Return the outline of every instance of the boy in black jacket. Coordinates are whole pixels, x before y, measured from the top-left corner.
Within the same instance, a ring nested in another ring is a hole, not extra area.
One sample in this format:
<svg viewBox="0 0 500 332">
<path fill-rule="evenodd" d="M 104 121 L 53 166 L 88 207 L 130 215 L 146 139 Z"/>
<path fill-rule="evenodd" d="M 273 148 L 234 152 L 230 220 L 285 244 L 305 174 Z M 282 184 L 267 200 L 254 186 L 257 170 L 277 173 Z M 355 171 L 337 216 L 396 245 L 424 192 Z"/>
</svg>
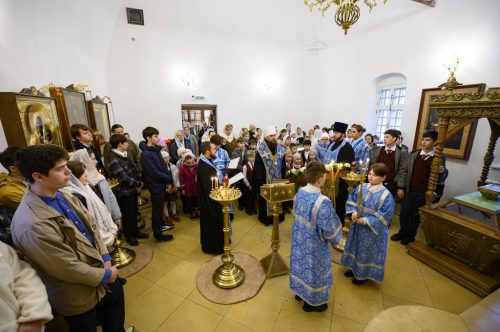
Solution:
<svg viewBox="0 0 500 332">
<path fill-rule="evenodd" d="M 172 183 L 173 180 L 171 174 L 166 167 L 160 152 L 160 147 L 156 145 L 159 141 L 159 131 L 155 128 L 151 127 L 147 127 L 141 132 L 145 141 L 140 142 L 139 146 L 142 151 L 140 158 L 143 171 L 143 180 L 150 193 L 152 206 L 152 228 L 155 239 L 159 241 L 169 241 L 173 239 L 173 235 L 162 235 L 162 231 L 173 228 L 173 226 L 163 226 L 163 212 L 167 183 Z"/>
<path fill-rule="evenodd" d="M 139 231 L 137 223 L 138 211 L 138 194 L 141 190 L 143 186 L 135 166 L 131 160 L 127 158 L 127 154 L 128 142 L 126 136 L 119 134 L 115 134 L 110 137 L 109 142 L 111 146 L 111 150 L 108 161 L 108 169 L 111 177 L 117 179 L 119 184 L 112 189 L 117 199 L 122 214 L 123 232 L 126 238 L 128 244 L 134 246 L 138 245 L 137 237 L 142 239 L 150 237 L 148 235 Z"/>
</svg>

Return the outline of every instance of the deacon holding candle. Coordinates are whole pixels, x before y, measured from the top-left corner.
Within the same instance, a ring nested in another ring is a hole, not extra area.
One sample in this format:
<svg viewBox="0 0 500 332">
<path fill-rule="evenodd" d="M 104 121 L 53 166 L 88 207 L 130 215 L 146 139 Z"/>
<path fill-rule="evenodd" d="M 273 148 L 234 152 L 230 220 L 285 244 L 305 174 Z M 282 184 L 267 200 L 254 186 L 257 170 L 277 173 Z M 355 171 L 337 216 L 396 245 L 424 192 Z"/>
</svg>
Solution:
<svg viewBox="0 0 500 332">
<path fill-rule="evenodd" d="M 368 176 L 369 183 L 362 183 L 370 160 L 367 160 L 366 164 L 361 167 L 361 182 L 351 194 L 347 203 L 347 214 L 351 214 L 353 223 L 348 234 L 347 240 L 341 260 L 341 264 L 349 268 L 343 275 L 352 279 L 352 284 L 361 285 L 370 279 L 379 283 L 383 281 L 388 239 L 388 228 L 394 214 L 395 202 L 390 192 L 385 188 L 383 184 L 388 172 L 387 166 L 381 163 L 377 163 L 371 166 Z"/>
<path fill-rule="evenodd" d="M 211 254 L 222 254 L 224 246 L 223 219 L 222 209 L 221 205 L 209 197 L 210 191 L 218 189 L 218 168 L 213 162 L 216 151 L 216 144 L 208 142 L 202 142 L 200 149 L 200 160 L 198 164 L 197 176 L 198 194 L 200 209 L 200 240 L 203 252 Z"/>
</svg>

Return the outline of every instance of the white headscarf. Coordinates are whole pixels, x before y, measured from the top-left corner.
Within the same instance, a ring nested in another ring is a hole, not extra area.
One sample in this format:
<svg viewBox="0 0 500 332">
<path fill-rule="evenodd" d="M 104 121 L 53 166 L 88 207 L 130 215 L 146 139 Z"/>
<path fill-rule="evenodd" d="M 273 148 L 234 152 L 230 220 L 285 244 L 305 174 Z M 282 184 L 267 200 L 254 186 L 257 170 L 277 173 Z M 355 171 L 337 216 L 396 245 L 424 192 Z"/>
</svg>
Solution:
<svg viewBox="0 0 500 332">
<path fill-rule="evenodd" d="M 102 201 L 88 185 L 84 185 L 72 174 L 70 174 L 70 180 L 67 186 L 59 190 L 69 194 L 77 193 L 86 198 L 87 209 L 93 217 L 100 232 L 102 238 L 106 246 L 111 246 L 114 241 L 114 237 L 118 230 L 117 226 L 113 221 L 111 215 Z"/>
<path fill-rule="evenodd" d="M 315 148 L 313 147 L 318 144 L 320 139 L 321 139 L 322 134 L 322 130 L 320 129 L 316 129 L 312 138 L 311 139 L 311 148 Z"/>
<path fill-rule="evenodd" d="M 78 161 L 82 162 L 85 166 L 88 173 L 88 179 L 90 183 L 94 186 L 96 186 L 100 181 L 105 180 L 106 180 L 104 176 L 98 172 L 91 160 L 88 152 L 87 149 L 81 149 L 74 152 L 70 159 L 72 161 Z"/>
<path fill-rule="evenodd" d="M 209 142 L 210 140 L 210 135 L 209 137 L 210 132 L 215 132 L 213 128 L 209 127 L 205 132 L 202 137 L 202 142 Z"/>
</svg>

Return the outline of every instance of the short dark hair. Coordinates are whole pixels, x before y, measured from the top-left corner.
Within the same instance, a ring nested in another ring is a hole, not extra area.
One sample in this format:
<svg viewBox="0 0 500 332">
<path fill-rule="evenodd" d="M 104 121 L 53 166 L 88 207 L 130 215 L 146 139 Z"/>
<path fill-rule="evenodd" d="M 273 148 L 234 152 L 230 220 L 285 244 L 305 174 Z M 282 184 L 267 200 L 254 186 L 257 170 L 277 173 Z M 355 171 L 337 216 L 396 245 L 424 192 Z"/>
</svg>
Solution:
<svg viewBox="0 0 500 332">
<path fill-rule="evenodd" d="M 80 131 L 88 131 L 90 130 L 89 127 L 83 124 L 74 124 L 70 126 L 70 131 L 72 138 L 76 140 L 77 137 L 81 136 Z"/>
<path fill-rule="evenodd" d="M 245 141 L 243 137 L 239 137 L 238 139 L 237 137 L 236 143 L 244 143 Z"/>
<path fill-rule="evenodd" d="M 250 145 L 253 144 L 257 144 L 257 139 L 255 138 L 251 138 L 248 140 L 248 144 Z"/>
<path fill-rule="evenodd" d="M 295 143 L 290 143 L 290 148 L 295 147 L 298 145 Z"/>
<path fill-rule="evenodd" d="M 210 143 L 212 143 L 219 146 L 222 145 L 222 137 L 220 135 L 217 134 L 213 135 L 210 139 Z"/>
<path fill-rule="evenodd" d="M 15 166 L 15 153 L 21 148 L 15 147 L 7 147 L 4 151 L 0 153 L 0 164 L 6 169 L 10 172 L 9 167 L 11 166 Z"/>
<path fill-rule="evenodd" d="M 112 132 L 113 132 L 117 129 L 120 128 L 124 129 L 124 128 L 122 125 L 118 124 L 114 124 L 113 126 L 112 124 L 111 131 Z"/>
<path fill-rule="evenodd" d="M 306 139 L 303 141 L 303 145 L 312 145 L 312 143 L 310 139 Z"/>
<path fill-rule="evenodd" d="M 384 132 L 384 135 L 389 135 L 395 138 L 399 138 L 400 134 L 400 131 L 393 129 L 389 129 Z"/>
<path fill-rule="evenodd" d="M 309 184 L 313 184 L 315 183 L 327 172 L 325 166 L 321 163 L 317 161 L 312 161 L 308 163 L 307 163 L 306 167 L 305 174 L 306 179 Z"/>
<path fill-rule="evenodd" d="M 86 169 L 86 168 L 85 164 L 79 161 L 73 160 L 74 161 L 69 161 L 67 162 L 67 166 L 71 171 L 76 178 L 80 178 L 84 173 Z"/>
<path fill-rule="evenodd" d="M 159 135 L 159 131 L 156 128 L 152 127 L 145 127 L 147 128 L 143 129 L 142 133 L 143 139 L 147 141 L 147 137 L 152 137 L 154 135 Z"/>
<path fill-rule="evenodd" d="M 388 168 L 385 164 L 381 163 L 374 163 L 370 168 L 371 172 L 372 170 L 374 174 L 381 177 L 386 176 L 388 172 Z"/>
<path fill-rule="evenodd" d="M 435 130 L 426 130 L 423 135 L 423 138 L 430 138 L 434 141 L 436 141 L 438 137 L 438 132 Z"/>
<path fill-rule="evenodd" d="M 23 148 L 17 151 L 14 157 L 16 161 L 15 164 L 27 181 L 33 184 L 34 180 L 31 174 L 37 172 L 47 176 L 50 170 L 55 166 L 57 162 L 63 159 L 68 161 L 68 155 L 65 149 L 60 146 L 51 144 L 34 145 Z"/>
<path fill-rule="evenodd" d="M 201 143 L 200 149 L 200 153 L 204 155 L 206 151 L 210 151 L 211 147 L 211 142 L 206 141 L 206 142 Z"/>
<path fill-rule="evenodd" d="M 119 144 L 127 142 L 127 138 L 122 134 L 114 134 L 110 137 L 109 142 L 110 144 L 113 149 L 116 149 Z"/>
</svg>

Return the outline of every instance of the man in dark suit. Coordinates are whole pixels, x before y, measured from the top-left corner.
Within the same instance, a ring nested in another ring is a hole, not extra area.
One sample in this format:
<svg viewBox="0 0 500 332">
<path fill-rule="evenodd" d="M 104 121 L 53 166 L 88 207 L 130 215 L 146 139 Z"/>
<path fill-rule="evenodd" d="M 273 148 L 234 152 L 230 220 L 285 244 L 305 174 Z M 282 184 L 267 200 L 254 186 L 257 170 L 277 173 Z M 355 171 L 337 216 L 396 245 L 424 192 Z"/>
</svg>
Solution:
<svg viewBox="0 0 500 332">
<path fill-rule="evenodd" d="M 406 161 L 407 153 L 400 147 L 396 143 L 399 136 L 397 130 L 390 129 L 384 132 L 384 146 L 375 148 L 373 151 L 372 157 L 370 161 L 370 167 L 376 163 L 384 163 L 388 168 L 388 172 L 384 185 L 391 193 L 394 198 L 396 197 L 398 186 L 397 184 L 400 177 L 400 172 Z"/>
</svg>

